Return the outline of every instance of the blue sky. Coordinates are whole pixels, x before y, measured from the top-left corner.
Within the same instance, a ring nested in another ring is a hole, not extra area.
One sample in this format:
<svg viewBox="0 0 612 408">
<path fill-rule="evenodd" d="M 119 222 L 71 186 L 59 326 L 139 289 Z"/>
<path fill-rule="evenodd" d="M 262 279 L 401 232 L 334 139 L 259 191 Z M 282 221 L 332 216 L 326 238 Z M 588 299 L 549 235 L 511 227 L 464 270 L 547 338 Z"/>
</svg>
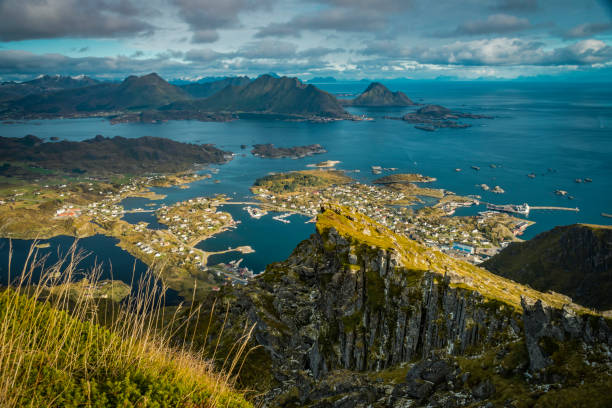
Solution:
<svg viewBox="0 0 612 408">
<path fill-rule="evenodd" d="M 539 76 L 597 78 L 612 77 L 612 0 L 436 0 L 283 0 L 0 0 L 0 79 L 5 80 L 27 79 L 39 74 L 88 75 L 100 78 L 117 78 L 156 71 L 166 78 L 194 79 L 206 76 L 244 75 L 251 76 L 270 71 L 305 78 L 330 75 L 340 78 L 389 78 L 432 79 L 442 77 L 465 79 L 510 79 Z"/>
</svg>

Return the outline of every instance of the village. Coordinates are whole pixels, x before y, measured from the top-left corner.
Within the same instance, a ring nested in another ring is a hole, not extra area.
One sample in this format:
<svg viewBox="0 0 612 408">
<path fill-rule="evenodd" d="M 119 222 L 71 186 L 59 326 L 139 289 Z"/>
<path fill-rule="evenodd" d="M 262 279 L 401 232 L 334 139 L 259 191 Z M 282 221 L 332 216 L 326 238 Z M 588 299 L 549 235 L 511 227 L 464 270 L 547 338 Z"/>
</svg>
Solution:
<svg viewBox="0 0 612 408">
<path fill-rule="evenodd" d="M 331 185 L 321 188 L 301 188 L 296 191 L 285 193 L 274 193 L 262 187 L 252 188 L 264 210 L 273 211 L 296 212 L 314 218 L 325 204 L 336 203 L 362 213 L 394 231 L 402 234 L 423 244 L 474 264 L 478 264 L 498 252 L 509 243 L 516 240 L 532 222 L 503 213 L 494 211 L 484 211 L 475 216 L 452 216 L 457 208 L 479 205 L 478 197 L 463 197 L 444 190 L 437 190 L 441 198 L 434 206 L 425 206 L 418 192 L 422 191 L 431 196 L 435 196 L 430 189 L 422 189 L 413 185 L 408 189 L 351 182 L 339 185 Z M 417 191 L 417 195 L 408 195 L 404 191 Z M 412 204 L 418 204 L 412 209 Z"/>
</svg>

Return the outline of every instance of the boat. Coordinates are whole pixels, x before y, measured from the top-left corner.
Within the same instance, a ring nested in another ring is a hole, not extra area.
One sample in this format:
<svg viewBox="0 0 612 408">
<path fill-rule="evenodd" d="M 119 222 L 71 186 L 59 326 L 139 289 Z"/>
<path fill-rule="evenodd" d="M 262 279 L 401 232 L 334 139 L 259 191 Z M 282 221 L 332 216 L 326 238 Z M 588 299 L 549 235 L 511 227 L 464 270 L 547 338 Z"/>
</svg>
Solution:
<svg viewBox="0 0 612 408">
<path fill-rule="evenodd" d="M 592 179 L 590 178 L 584 178 L 584 182 L 586 182 L 591 183 L 592 181 Z"/>
<path fill-rule="evenodd" d="M 267 214 L 267 211 L 259 209 L 260 208 L 248 206 L 243 208 L 243 209 L 247 211 L 252 218 L 258 219 Z"/>
<path fill-rule="evenodd" d="M 471 166 L 471 168 L 477 171 L 481 170 L 480 169 L 480 167 L 476 166 L 472 165 L 474 166 Z"/>
</svg>

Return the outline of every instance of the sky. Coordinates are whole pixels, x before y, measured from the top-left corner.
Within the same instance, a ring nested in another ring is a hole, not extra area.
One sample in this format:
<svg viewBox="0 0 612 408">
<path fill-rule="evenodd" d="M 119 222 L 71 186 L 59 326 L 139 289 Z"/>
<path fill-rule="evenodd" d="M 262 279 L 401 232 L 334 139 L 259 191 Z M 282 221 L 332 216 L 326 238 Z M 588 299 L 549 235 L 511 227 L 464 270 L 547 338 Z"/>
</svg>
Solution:
<svg viewBox="0 0 612 408">
<path fill-rule="evenodd" d="M 576 78 L 610 81 L 612 77 L 612 0 L 270 0 L 0 0 L 0 80 L 27 80 L 40 74 L 87 75 L 102 79 L 113 79 L 156 72 L 168 79 L 193 80 L 209 76 L 257 75 L 269 72 L 303 78 L 333 76 L 339 79 L 381 78 L 438 79 L 443 78 L 469 80 L 481 79 Z"/>
</svg>

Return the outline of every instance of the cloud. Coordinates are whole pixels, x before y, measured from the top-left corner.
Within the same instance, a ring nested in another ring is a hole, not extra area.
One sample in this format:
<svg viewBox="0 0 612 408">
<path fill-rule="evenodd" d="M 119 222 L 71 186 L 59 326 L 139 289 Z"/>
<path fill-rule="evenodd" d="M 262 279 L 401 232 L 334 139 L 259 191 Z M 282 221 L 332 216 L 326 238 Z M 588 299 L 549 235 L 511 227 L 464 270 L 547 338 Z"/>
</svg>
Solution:
<svg viewBox="0 0 612 408">
<path fill-rule="evenodd" d="M 316 3 L 323 5 L 322 9 L 306 14 L 300 14 L 283 23 L 274 22 L 262 28 L 254 35 L 258 38 L 273 37 L 300 37 L 302 31 L 309 30 L 315 31 L 322 30 L 327 30 L 341 32 L 372 32 L 377 31 L 382 32 L 390 29 L 390 21 L 398 15 L 406 12 L 410 6 L 410 2 L 405 0 L 380 0 L 375 2 L 367 0 L 312 0 Z"/>
<path fill-rule="evenodd" d="M 293 43 L 277 40 L 273 40 L 265 39 L 267 40 L 256 41 L 248 43 L 242 47 L 233 55 L 249 59 L 277 59 L 294 57 L 296 54 L 297 46 Z"/>
<path fill-rule="evenodd" d="M 178 8 L 179 16 L 189 25 L 193 32 L 192 42 L 197 43 L 209 43 L 217 41 L 219 37 L 217 30 L 225 28 L 232 28 L 240 26 L 239 14 L 246 12 L 270 8 L 276 0 L 171 0 L 174 5 Z"/>
<path fill-rule="evenodd" d="M 193 34 L 191 40 L 192 43 L 211 43 L 215 42 L 219 39 L 219 35 L 217 31 L 208 29 L 204 29 L 202 30 L 196 30 Z"/>
<path fill-rule="evenodd" d="M 133 74 L 143 74 L 151 72 L 180 72 L 188 68 L 187 64 L 164 58 L 137 59 L 125 56 L 107 57 L 69 57 L 59 54 L 35 54 L 27 51 L 11 50 L 0 50 L 0 75 L 14 77 L 32 77 L 42 73 L 72 75 L 86 74 L 91 76 L 106 77 L 123 77 Z"/>
<path fill-rule="evenodd" d="M 602 22 L 600 23 L 587 23 L 576 26 L 562 33 L 562 37 L 567 38 L 583 38 L 588 37 L 605 32 L 612 31 L 612 22 Z"/>
<path fill-rule="evenodd" d="M 491 34 L 503 34 L 520 31 L 530 28 L 531 26 L 530 22 L 524 18 L 519 18 L 515 16 L 506 14 L 495 14 L 489 16 L 484 20 L 472 21 L 461 24 L 454 30 L 447 32 L 440 32 L 433 35 L 437 37 L 446 37 L 465 36 Z"/>
<path fill-rule="evenodd" d="M 150 32 L 155 28 L 142 19 L 142 8 L 137 6 L 132 0 L 1 0 L 0 5 L 0 41 L 17 41 L 31 39 L 69 37 L 119 37 Z"/>
<path fill-rule="evenodd" d="M 362 55 L 376 55 L 391 58 L 412 60 L 421 63 L 472 66 L 492 66 L 535 65 L 543 66 L 556 65 L 590 65 L 610 62 L 612 58 L 612 47 L 600 40 L 584 40 L 567 46 L 549 50 L 545 48 L 543 43 L 534 41 L 527 41 L 517 38 L 496 38 L 470 41 L 458 41 L 438 47 L 401 47 L 391 42 L 373 42 L 360 51 Z"/>
<path fill-rule="evenodd" d="M 225 57 L 227 55 L 215 51 L 210 49 L 193 49 L 185 52 L 185 60 L 193 62 L 210 62 L 218 60 Z"/>
<path fill-rule="evenodd" d="M 537 0 L 500 0 L 497 4 L 492 7 L 492 9 L 504 11 L 516 12 L 519 11 L 534 11 L 538 9 L 538 4 Z"/>
</svg>

